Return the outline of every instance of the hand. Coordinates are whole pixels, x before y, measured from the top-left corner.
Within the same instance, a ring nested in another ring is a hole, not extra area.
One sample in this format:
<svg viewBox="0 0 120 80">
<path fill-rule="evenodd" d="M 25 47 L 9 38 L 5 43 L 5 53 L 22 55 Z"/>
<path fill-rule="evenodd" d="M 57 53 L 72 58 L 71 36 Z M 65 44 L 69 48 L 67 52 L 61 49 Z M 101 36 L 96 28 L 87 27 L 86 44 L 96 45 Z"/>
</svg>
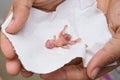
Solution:
<svg viewBox="0 0 120 80">
<path fill-rule="evenodd" d="M 87 69 L 82 66 L 82 61 L 78 59 L 76 59 L 71 62 L 62 68 L 54 72 L 47 74 L 42 74 L 41 77 L 47 80 L 87 80 L 94 79 L 101 76 L 110 71 L 114 69 L 120 65 L 111 66 L 107 67 L 107 65 L 111 63 L 117 61 L 119 65 L 120 63 L 120 21 L 119 23 L 120 19 L 120 8 L 119 10 L 120 5 L 120 1 L 116 0 L 111 0 L 111 3 L 110 0 L 98 0 L 98 8 L 99 8 L 103 11 L 106 16 L 107 16 L 110 30 L 113 35 L 113 37 L 104 47 L 104 48 L 97 52 L 95 56 L 93 57 L 88 66 Z M 109 11 L 108 9 L 109 6 Z"/>
<path fill-rule="evenodd" d="M 49 12 L 50 11 L 54 11 L 56 9 L 57 5 L 58 5 L 64 1 L 65 0 L 14 0 L 14 2 L 12 8 L 10 12 L 13 11 L 14 15 L 13 13 L 13 18 L 11 22 L 8 26 L 6 30 L 9 33 L 13 34 L 18 32 L 23 26 L 27 19 L 29 15 L 30 10 L 32 6 L 39 9 Z M 22 75 L 25 77 L 31 76 L 33 73 L 26 71 L 21 64 L 18 58 L 17 57 L 16 53 L 12 45 L 6 36 L 2 33 L 1 34 L 1 48 L 4 54 L 7 59 L 6 65 L 7 71 L 8 73 L 12 75 L 17 75 L 21 70 Z"/>
<path fill-rule="evenodd" d="M 108 10 L 107 16 L 108 20 L 109 28 L 112 34 L 112 39 L 103 47 L 105 48 L 103 48 L 97 52 L 95 56 L 93 57 L 88 66 L 87 70 L 89 77 L 93 79 L 97 77 L 99 73 L 101 75 L 102 75 L 114 69 L 119 66 L 120 66 L 120 0 L 110 0 L 110 6 Z M 110 64 L 114 62 L 116 62 L 119 64 L 115 65 L 114 65 L 110 67 L 106 66 Z"/>
<path fill-rule="evenodd" d="M 13 7 L 13 14 L 14 12 L 13 18 L 11 22 L 8 26 L 6 30 L 8 33 L 15 33 L 19 31 L 21 29 L 28 18 L 30 10 L 32 6 L 39 9 L 49 12 L 50 11 L 54 11 L 56 9 L 57 5 L 58 5 L 64 1 L 65 0 L 14 0 Z"/>
<path fill-rule="evenodd" d="M 41 77 L 42 78 L 46 80 L 91 80 L 87 75 L 87 73 L 86 68 L 84 68 L 82 59 L 81 58 L 77 58 L 71 61 L 71 62 L 67 64 L 63 67 L 51 73 L 46 74 L 42 74 L 40 75 Z"/>
</svg>

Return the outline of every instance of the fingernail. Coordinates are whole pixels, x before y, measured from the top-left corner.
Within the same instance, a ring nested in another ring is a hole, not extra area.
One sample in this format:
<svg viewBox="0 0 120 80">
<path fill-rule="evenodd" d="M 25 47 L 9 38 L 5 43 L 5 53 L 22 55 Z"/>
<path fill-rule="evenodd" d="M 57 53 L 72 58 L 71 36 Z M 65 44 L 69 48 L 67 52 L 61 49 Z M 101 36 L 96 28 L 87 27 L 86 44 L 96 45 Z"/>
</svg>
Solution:
<svg viewBox="0 0 120 80">
<path fill-rule="evenodd" d="M 100 68 L 96 68 L 92 71 L 91 78 L 94 79 L 95 79 L 100 70 Z"/>
</svg>

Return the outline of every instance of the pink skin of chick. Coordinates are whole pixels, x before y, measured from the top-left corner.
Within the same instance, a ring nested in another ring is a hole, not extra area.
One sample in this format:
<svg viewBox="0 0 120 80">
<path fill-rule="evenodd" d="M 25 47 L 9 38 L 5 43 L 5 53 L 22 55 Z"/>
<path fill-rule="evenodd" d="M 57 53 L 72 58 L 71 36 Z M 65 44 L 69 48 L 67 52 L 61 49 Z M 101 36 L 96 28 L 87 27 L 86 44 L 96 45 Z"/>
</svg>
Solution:
<svg viewBox="0 0 120 80">
<path fill-rule="evenodd" d="M 80 42 L 80 40 L 82 39 L 78 38 L 74 40 L 70 40 L 72 39 L 72 36 L 70 34 L 66 33 L 65 34 L 65 30 L 66 30 L 68 26 L 66 25 L 65 24 L 64 28 L 60 33 L 58 38 L 57 40 L 55 35 L 53 38 L 54 39 L 50 39 L 46 41 L 46 46 L 48 49 L 52 49 L 56 47 L 60 47 L 68 49 L 70 46 L 71 45 L 73 45 L 79 42 Z"/>
</svg>

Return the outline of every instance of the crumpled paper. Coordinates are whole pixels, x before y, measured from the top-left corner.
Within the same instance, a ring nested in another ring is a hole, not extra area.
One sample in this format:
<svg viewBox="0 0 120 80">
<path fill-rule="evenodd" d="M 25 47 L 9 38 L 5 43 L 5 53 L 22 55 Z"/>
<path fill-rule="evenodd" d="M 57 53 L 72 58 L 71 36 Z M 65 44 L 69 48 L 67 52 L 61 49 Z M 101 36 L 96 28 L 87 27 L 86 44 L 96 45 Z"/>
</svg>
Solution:
<svg viewBox="0 0 120 80">
<path fill-rule="evenodd" d="M 5 30 L 5 29 L 12 19 L 13 13 L 11 13 L 11 14 L 2 26 L 2 31 L 8 38 L 12 43 L 21 62 L 25 68 L 26 69 L 33 72 L 38 73 L 48 73 L 56 70 L 60 68 L 73 59 L 77 57 L 81 57 L 83 60 L 85 68 L 89 62 L 96 52 L 100 49 L 108 42 L 111 37 L 111 35 L 108 29 L 108 26 L 104 14 L 98 9 L 97 8 L 96 4 L 96 0 L 66 0 L 61 4 L 57 7 L 56 11 L 52 12 L 47 12 L 49 13 L 33 8 L 31 10 L 30 15 L 22 30 L 15 34 L 8 34 Z M 47 39 L 52 39 L 54 35 L 58 36 L 60 31 L 64 28 L 65 25 L 68 25 L 66 32 L 72 35 L 72 38 L 75 39 L 79 37 L 82 38 L 80 42 L 74 45 L 70 46 L 70 48 L 69 49 L 65 49 L 60 47 L 52 49 L 49 49 L 45 47 L 45 43 Z"/>
</svg>

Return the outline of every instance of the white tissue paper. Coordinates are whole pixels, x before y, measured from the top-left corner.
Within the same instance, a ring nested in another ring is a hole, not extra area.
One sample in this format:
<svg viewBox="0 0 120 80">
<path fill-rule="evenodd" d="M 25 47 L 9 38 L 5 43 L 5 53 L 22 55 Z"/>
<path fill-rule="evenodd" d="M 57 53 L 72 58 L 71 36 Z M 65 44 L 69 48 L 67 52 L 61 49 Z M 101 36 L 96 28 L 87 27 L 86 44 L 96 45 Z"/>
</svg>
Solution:
<svg viewBox="0 0 120 80">
<path fill-rule="evenodd" d="M 56 11 L 52 12 L 46 12 L 32 8 L 28 19 L 22 30 L 15 34 L 8 34 L 5 30 L 5 29 L 12 19 L 13 13 L 11 14 L 2 26 L 2 31 L 8 38 L 12 43 L 21 62 L 25 68 L 26 69 L 33 72 L 38 73 L 48 73 L 56 70 L 60 68 L 73 59 L 77 57 L 81 57 L 83 60 L 85 68 L 86 67 L 91 58 L 95 55 L 95 53 L 105 45 L 111 37 L 111 35 L 108 29 L 108 26 L 104 14 L 98 9 L 97 8 L 96 4 L 96 0 L 66 0 L 61 4 L 57 7 Z M 79 37 L 81 38 L 81 41 L 72 46 L 71 45 L 69 49 L 65 49 L 60 47 L 51 49 L 49 49 L 45 47 L 45 43 L 48 39 L 52 39 L 55 34 L 58 38 L 60 31 L 65 27 L 63 26 L 68 25 L 68 29 L 67 27 L 66 32 L 72 35 L 73 39 L 75 39 Z M 86 43 L 88 47 L 86 49 Z"/>
</svg>

